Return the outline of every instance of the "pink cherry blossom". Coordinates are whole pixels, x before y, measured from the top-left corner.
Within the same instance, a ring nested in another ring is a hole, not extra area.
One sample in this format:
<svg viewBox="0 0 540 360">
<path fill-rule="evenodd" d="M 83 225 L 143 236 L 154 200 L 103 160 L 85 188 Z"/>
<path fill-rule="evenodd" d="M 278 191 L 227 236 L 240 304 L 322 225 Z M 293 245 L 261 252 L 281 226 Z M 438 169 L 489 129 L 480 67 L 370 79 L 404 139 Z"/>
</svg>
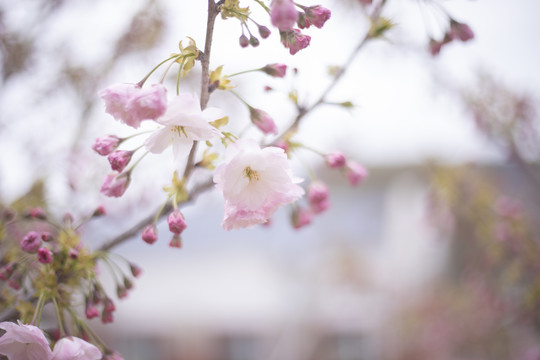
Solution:
<svg viewBox="0 0 540 360">
<path fill-rule="evenodd" d="M 250 107 L 250 116 L 252 123 L 258 127 L 264 134 L 271 134 L 278 135 L 278 130 L 272 117 L 263 110 L 257 109 Z"/>
<path fill-rule="evenodd" d="M 225 199 L 225 208 L 222 226 L 227 230 L 247 227 L 251 227 L 257 224 L 266 222 L 280 206 L 294 202 L 305 193 L 303 189 L 296 184 L 302 180 L 293 176 L 290 164 L 284 151 L 276 147 L 266 147 L 261 149 L 254 140 L 240 140 L 230 145 L 226 149 L 224 162 L 215 169 L 214 180 L 217 188 L 222 192 Z"/>
<path fill-rule="evenodd" d="M 281 31 L 287 31 L 292 29 L 297 20 L 299 15 L 297 10 L 292 0 L 273 0 L 270 6 L 270 13 L 272 25 L 276 27 Z"/>
<path fill-rule="evenodd" d="M 115 119 L 135 128 L 138 128 L 143 120 L 155 120 L 165 112 L 166 108 L 166 88 L 160 84 L 153 85 L 149 88 L 142 89 L 140 86 L 133 84 L 114 84 L 98 92 L 98 95 L 104 100 L 106 108 L 106 112 L 113 116 Z"/>
<path fill-rule="evenodd" d="M 27 325 L 20 323 L 16 324 L 12 322 L 0 322 L 0 329 L 6 330 L 5 334 L 0 337 L 0 354 L 7 356 L 9 360 L 48 360 L 52 359 L 52 352 L 49 346 L 48 342 L 43 333 L 38 327 L 31 325 Z"/>
<path fill-rule="evenodd" d="M 102 360 L 102 353 L 96 346 L 89 343 L 77 337 L 69 336 L 61 339 L 56 343 L 54 347 L 52 360 Z"/>
<path fill-rule="evenodd" d="M 104 156 L 108 155 L 114 151 L 119 145 L 122 141 L 122 139 L 114 135 L 105 135 L 97 138 L 91 148 L 99 154 Z"/>
<path fill-rule="evenodd" d="M 281 41 L 284 46 L 289 49 L 290 54 L 293 55 L 297 53 L 298 51 L 303 49 L 309 46 L 311 38 L 310 36 L 302 34 L 300 30 L 296 29 L 285 31 L 280 32 L 281 37 Z"/>
<path fill-rule="evenodd" d="M 330 10 L 319 5 L 306 8 L 305 13 L 298 22 L 299 28 L 307 28 L 312 25 L 318 28 L 322 28 L 327 20 L 331 17 L 331 12 Z"/>
<path fill-rule="evenodd" d="M 129 185 L 130 181 L 130 172 L 118 174 L 111 174 L 107 175 L 104 181 L 100 190 L 104 195 L 111 197 L 118 197 L 122 196 Z"/>
<path fill-rule="evenodd" d="M 137 117 L 141 121 L 146 119 L 155 120 L 164 114 L 167 108 L 167 92 L 166 87 L 161 84 L 154 84 L 147 88 L 142 88 L 134 93 L 127 104 L 127 111 Z"/>
<path fill-rule="evenodd" d="M 286 75 L 287 65 L 285 64 L 275 63 L 273 64 L 269 64 L 260 69 L 267 74 L 273 77 L 278 77 L 282 78 Z"/>
<path fill-rule="evenodd" d="M 153 153 L 161 153 L 172 143 L 174 156 L 178 157 L 182 154 L 187 155 L 194 141 L 205 141 L 217 137 L 222 136 L 220 131 L 208 123 L 226 116 L 221 110 L 216 108 L 207 108 L 201 112 L 199 98 L 194 94 L 180 94 L 171 101 L 165 114 L 156 121 L 165 127 L 154 132 L 146 141 L 145 144 L 148 150 Z"/>
<path fill-rule="evenodd" d="M 20 242 L 20 245 L 23 251 L 30 253 L 36 253 L 40 247 L 41 245 L 41 238 L 36 232 L 32 231 L 29 231 L 23 238 Z"/>
<path fill-rule="evenodd" d="M 368 174 L 368 172 L 366 168 L 359 164 L 353 161 L 348 161 L 346 165 L 346 175 L 350 184 L 354 186 L 358 185 L 358 184 L 364 180 L 364 179 Z"/>
</svg>

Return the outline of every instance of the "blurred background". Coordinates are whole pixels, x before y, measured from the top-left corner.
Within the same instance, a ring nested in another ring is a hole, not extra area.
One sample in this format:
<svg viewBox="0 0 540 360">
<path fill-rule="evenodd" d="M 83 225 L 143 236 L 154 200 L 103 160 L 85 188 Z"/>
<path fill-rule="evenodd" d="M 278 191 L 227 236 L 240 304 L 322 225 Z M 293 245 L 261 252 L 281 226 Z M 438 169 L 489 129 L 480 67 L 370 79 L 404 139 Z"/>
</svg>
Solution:
<svg viewBox="0 0 540 360">
<path fill-rule="evenodd" d="M 382 40 L 371 41 L 360 52 L 326 100 L 332 102 L 352 101 L 353 108 L 325 104 L 305 118 L 295 139 L 324 153 L 339 150 L 369 168 L 370 175 L 359 187 L 351 187 L 343 175 L 326 167 L 320 156 L 302 150 L 292 159 L 297 176 L 310 177 L 306 165 L 330 186 L 332 207 L 304 228 L 292 229 L 290 207 L 279 210 L 270 225 L 227 233 L 220 226 L 224 202 L 215 192 L 206 192 L 183 209 L 188 225 L 181 250 L 169 248 L 167 235 L 151 246 L 137 237 L 112 250 L 144 269 L 127 298 L 116 301 L 115 322 L 107 325 L 91 321 L 105 341 L 127 359 L 212 360 L 524 359 L 540 360 L 540 188 L 537 98 L 540 91 L 539 3 L 533 0 L 439 1 L 389 0 L 382 14 L 396 24 Z M 0 204 L 11 205 L 41 183 L 48 211 L 60 218 L 68 211 L 78 219 L 104 204 L 108 216 L 88 223 L 81 229 L 85 244 L 95 249 L 149 214 L 165 200 L 162 187 L 183 164 L 174 162 L 171 153 L 149 157 L 138 166 L 128 191 L 121 199 L 107 198 L 98 192 L 104 176 L 109 173 L 108 162 L 90 149 L 95 137 L 107 134 L 129 136 L 133 131 L 111 119 L 96 93 L 113 82 L 137 82 L 190 35 L 203 48 L 207 2 L 160 0 L 47 0 L 4 0 L 0 2 L 1 89 L 0 94 Z M 256 72 L 233 78 L 237 92 L 255 107 L 268 111 L 282 130 L 295 119 L 295 106 L 287 100 L 294 92 L 302 105 L 314 103 L 331 80 L 329 69 L 342 65 L 370 27 L 367 1 L 327 0 L 316 3 L 332 9 L 332 16 L 322 30 L 310 28 L 311 46 L 292 57 L 281 45 L 276 30 L 256 48 L 239 48 L 240 29 L 238 21 L 217 19 L 211 70 L 222 64 L 226 74 L 283 62 L 290 67 L 285 79 L 275 79 Z M 447 43 L 435 57 L 430 54 L 429 38 L 442 39 L 445 29 L 443 10 L 475 31 L 473 41 Z M 223 108 L 230 116 L 229 131 L 241 132 L 249 125 L 249 113 L 244 105 L 227 92 L 214 92 L 209 105 Z M 199 91 L 199 65 L 181 85 L 181 91 Z M 247 2 L 258 22 L 269 26 L 269 18 L 252 2 Z M 104 267 L 103 278 L 114 290 L 114 282 Z M 200 171 L 194 181 L 208 177 L 209 172 Z M 248 128 L 245 134 L 257 136 L 257 129 Z M 172 92 L 174 76 L 166 80 Z"/>
</svg>

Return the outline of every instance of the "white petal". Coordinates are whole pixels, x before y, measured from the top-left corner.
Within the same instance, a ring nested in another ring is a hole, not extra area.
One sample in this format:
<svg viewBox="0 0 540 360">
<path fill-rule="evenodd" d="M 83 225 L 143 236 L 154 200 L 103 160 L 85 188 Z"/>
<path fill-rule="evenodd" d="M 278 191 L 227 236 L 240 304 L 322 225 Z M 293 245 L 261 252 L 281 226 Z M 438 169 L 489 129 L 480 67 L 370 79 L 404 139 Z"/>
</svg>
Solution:
<svg viewBox="0 0 540 360">
<path fill-rule="evenodd" d="M 173 139 L 174 134 L 169 126 L 164 128 L 156 131 L 149 136 L 145 142 L 145 146 L 147 150 L 153 153 L 162 153 L 170 144 Z"/>
</svg>

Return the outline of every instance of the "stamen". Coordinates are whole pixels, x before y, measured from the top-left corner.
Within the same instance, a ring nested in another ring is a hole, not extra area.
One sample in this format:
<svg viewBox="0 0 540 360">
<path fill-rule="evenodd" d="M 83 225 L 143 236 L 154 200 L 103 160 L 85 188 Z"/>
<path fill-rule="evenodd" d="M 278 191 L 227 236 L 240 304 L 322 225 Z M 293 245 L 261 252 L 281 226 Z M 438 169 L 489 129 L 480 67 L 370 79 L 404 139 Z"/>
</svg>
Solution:
<svg viewBox="0 0 540 360">
<path fill-rule="evenodd" d="M 247 177 L 250 181 L 254 179 L 254 180 L 259 181 L 260 179 L 260 177 L 257 171 L 253 170 L 252 170 L 250 166 L 247 166 L 244 170 L 243 175 Z"/>
</svg>

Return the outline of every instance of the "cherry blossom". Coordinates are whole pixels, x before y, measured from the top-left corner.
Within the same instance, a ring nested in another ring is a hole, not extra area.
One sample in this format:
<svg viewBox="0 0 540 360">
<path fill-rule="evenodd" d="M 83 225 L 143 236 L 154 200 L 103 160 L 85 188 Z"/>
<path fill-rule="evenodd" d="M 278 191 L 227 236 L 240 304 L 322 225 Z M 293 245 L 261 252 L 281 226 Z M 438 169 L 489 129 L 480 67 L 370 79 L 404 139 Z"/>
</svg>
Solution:
<svg viewBox="0 0 540 360">
<path fill-rule="evenodd" d="M 5 334 L 0 337 L 0 354 L 7 356 L 9 360 L 16 360 L 20 359 L 33 360 L 48 360 L 52 359 L 52 353 L 47 340 L 42 332 L 38 327 L 31 325 L 25 325 L 20 322 L 16 324 L 12 322 L 0 322 L 0 329 L 6 330 Z"/>
<path fill-rule="evenodd" d="M 52 360 L 102 360 L 102 354 L 97 347 L 77 337 L 69 336 L 61 339 L 57 342 L 54 348 L 52 356 Z"/>
<path fill-rule="evenodd" d="M 105 101 L 106 111 L 116 119 L 134 128 L 138 128 L 143 120 L 155 120 L 165 112 L 167 99 L 166 94 L 166 88 L 160 84 L 155 84 L 148 88 L 142 88 L 135 84 L 114 84 L 98 92 L 98 95 Z"/>
<path fill-rule="evenodd" d="M 214 176 L 216 187 L 222 192 L 225 199 L 225 209 L 222 225 L 226 230 L 249 227 L 266 222 L 280 206 L 294 202 L 304 194 L 304 190 L 296 184 L 302 181 L 293 176 L 290 164 L 283 149 L 275 147 L 266 147 L 261 149 L 254 140 L 239 140 L 226 148 L 224 162 L 217 167 Z"/>
<path fill-rule="evenodd" d="M 225 116 L 223 112 L 219 109 L 211 107 L 201 111 L 200 102 L 196 94 L 190 93 L 185 93 L 178 96 L 169 103 L 168 108 L 164 115 L 156 121 L 164 127 L 151 134 L 145 144 L 148 150 L 153 153 L 162 153 L 171 143 L 175 157 L 188 153 L 194 141 L 204 141 L 221 136 L 221 132 L 209 123 Z"/>
</svg>

